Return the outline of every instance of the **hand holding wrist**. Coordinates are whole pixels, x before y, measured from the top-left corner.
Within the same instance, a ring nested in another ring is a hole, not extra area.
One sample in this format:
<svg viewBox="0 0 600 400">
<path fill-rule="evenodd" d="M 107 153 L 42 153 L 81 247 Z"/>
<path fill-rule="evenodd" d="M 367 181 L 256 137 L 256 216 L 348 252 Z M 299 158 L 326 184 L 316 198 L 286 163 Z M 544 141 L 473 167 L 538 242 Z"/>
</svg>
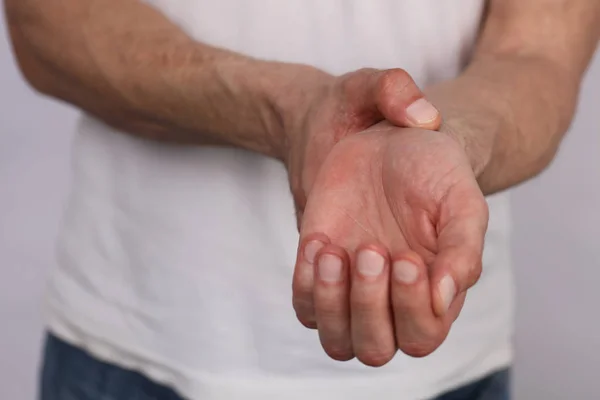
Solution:
<svg viewBox="0 0 600 400">
<path fill-rule="evenodd" d="M 344 137 L 358 133 L 384 120 L 396 126 L 425 128 L 434 130 L 438 128 L 441 120 L 439 113 L 430 103 L 423 98 L 423 94 L 408 74 L 401 69 L 387 70 L 363 69 L 337 77 L 322 77 L 312 81 L 312 86 L 305 86 L 285 100 L 290 102 L 282 110 L 291 112 L 283 115 L 285 133 L 281 157 L 288 169 L 290 182 L 300 216 L 311 187 L 322 163 L 333 147 Z"/>
</svg>

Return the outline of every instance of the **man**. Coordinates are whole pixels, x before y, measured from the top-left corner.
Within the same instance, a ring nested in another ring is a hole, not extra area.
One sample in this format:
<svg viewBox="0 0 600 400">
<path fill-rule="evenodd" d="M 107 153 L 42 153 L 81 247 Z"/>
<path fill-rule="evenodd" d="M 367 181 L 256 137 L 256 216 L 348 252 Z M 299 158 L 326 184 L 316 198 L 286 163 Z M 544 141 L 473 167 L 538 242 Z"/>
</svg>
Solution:
<svg viewBox="0 0 600 400">
<path fill-rule="evenodd" d="M 348 2 L 309 1 L 71 0 L 6 0 L 7 14 L 14 48 L 24 76 L 38 90 L 84 110 L 74 145 L 74 182 L 59 244 L 59 268 L 53 275 L 49 292 L 49 330 L 41 393 L 42 400 L 85 399 L 321 399 L 499 399 L 508 397 L 508 368 L 512 360 L 511 337 L 512 303 L 508 240 L 508 200 L 502 191 L 539 173 L 551 161 L 572 118 L 582 77 L 600 36 L 600 2 L 596 0 L 510 0 L 437 2 L 433 0 Z M 295 324 L 289 297 L 299 321 L 319 334 Z"/>
</svg>

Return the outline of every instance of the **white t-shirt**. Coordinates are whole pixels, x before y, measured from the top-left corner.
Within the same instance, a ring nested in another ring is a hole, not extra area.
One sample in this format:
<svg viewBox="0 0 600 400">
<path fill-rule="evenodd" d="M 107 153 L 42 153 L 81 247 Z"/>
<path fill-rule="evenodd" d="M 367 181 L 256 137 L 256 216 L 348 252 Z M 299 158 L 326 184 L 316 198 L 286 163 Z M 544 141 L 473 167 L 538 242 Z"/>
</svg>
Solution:
<svg viewBox="0 0 600 400">
<path fill-rule="evenodd" d="M 433 355 L 417 360 L 400 353 L 382 368 L 368 368 L 355 360 L 343 363 L 329 359 L 322 350 L 316 332 L 300 326 L 291 305 L 291 281 L 298 237 L 285 169 L 280 162 L 241 149 L 169 145 L 133 138 L 84 115 L 77 128 L 73 158 L 73 186 L 58 246 L 59 267 L 53 274 L 48 292 L 49 325 L 51 332 L 109 362 L 139 371 L 158 382 L 169 385 L 191 400 L 270 399 L 345 399 L 407 400 L 429 398 L 510 364 L 512 356 L 512 286 L 509 253 L 509 206 L 506 194 L 488 198 L 491 215 L 484 256 L 484 271 L 479 283 L 469 292 L 464 309 L 444 344 Z M 339 74 L 363 67 L 406 69 L 421 86 L 457 75 L 467 58 L 479 28 L 483 0 L 345 0 L 155 0 L 149 1 L 198 40 L 265 59 L 305 63 Z"/>
</svg>

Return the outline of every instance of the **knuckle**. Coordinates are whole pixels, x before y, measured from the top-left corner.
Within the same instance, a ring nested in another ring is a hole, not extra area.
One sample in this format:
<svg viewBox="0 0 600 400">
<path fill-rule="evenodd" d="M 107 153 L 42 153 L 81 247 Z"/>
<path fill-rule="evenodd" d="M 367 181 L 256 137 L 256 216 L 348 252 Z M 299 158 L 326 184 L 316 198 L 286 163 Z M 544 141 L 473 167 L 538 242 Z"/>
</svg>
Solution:
<svg viewBox="0 0 600 400">
<path fill-rule="evenodd" d="M 359 69 L 355 72 L 357 72 L 356 76 L 367 77 L 377 73 L 381 71 L 375 68 L 364 67 Z"/>
<path fill-rule="evenodd" d="M 307 328 L 312 329 L 317 329 L 317 324 L 315 320 L 297 315 L 297 318 L 302 325 Z"/>
<path fill-rule="evenodd" d="M 347 315 L 346 310 L 342 309 L 343 308 L 337 306 L 337 304 L 323 304 L 315 307 L 315 313 L 318 317 L 318 319 L 325 322 L 334 321 L 338 321 L 349 320 L 349 315 Z"/>
<path fill-rule="evenodd" d="M 377 101 L 380 107 L 391 112 L 390 106 L 391 107 L 400 100 L 403 102 L 409 102 L 419 96 L 420 91 L 418 89 L 411 76 L 405 71 L 401 69 L 391 69 L 393 70 L 388 70 L 381 74 L 375 90 Z"/>
<path fill-rule="evenodd" d="M 421 358 L 429 355 L 432 353 L 440 346 L 441 342 L 440 340 L 424 340 L 422 341 L 416 341 L 399 343 L 398 348 L 405 354 L 412 357 L 417 358 Z"/>
<path fill-rule="evenodd" d="M 357 358 L 364 364 L 368 366 L 375 367 L 380 367 L 388 363 L 393 357 L 395 353 L 394 349 L 373 348 L 371 349 L 364 349 L 356 354 Z"/>
<path fill-rule="evenodd" d="M 352 92 L 352 89 L 358 87 L 356 86 L 361 85 L 365 78 L 371 73 L 369 68 L 363 68 L 349 73 L 342 76 L 340 80 L 340 87 L 346 92 Z"/>
<path fill-rule="evenodd" d="M 423 342 L 424 343 L 418 342 L 420 343 L 403 343 L 397 346 L 402 352 L 408 356 L 416 358 L 421 358 L 429 355 L 435 351 L 439 346 L 439 345 L 435 343 Z"/>
<path fill-rule="evenodd" d="M 397 88 L 400 87 L 406 87 L 414 82 L 410 74 L 404 70 L 399 68 L 394 68 L 396 69 L 391 69 L 382 74 L 381 81 L 384 86 L 393 86 Z"/>
<path fill-rule="evenodd" d="M 302 325 L 307 328 L 310 329 L 316 330 L 318 327 L 316 322 L 314 321 L 301 321 Z"/>
<path fill-rule="evenodd" d="M 461 257 L 460 263 L 456 264 L 448 264 L 443 266 L 444 269 L 450 272 L 454 279 L 457 286 L 457 292 L 462 292 L 469 289 L 477 283 L 482 273 L 482 256 L 478 251 L 473 250 Z"/>
<path fill-rule="evenodd" d="M 467 285 L 468 287 L 469 288 L 476 284 L 479 280 L 482 274 L 482 264 L 480 260 L 474 264 L 469 273 Z"/>
<path fill-rule="evenodd" d="M 350 303 L 351 308 L 353 313 L 357 313 L 363 315 L 372 312 L 375 308 L 376 304 L 374 299 L 369 296 L 351 296 Z"/>
<path fill-rule="evenodd" d="M 337 361 L 348 361 L 354 358 L 354 354 L 352 350 L 349 346 L 337 347 L 339 346 L 324 346 L 324 350 L 329 357 Z"/>
<path fill-rule="evenodd" d="M 362 68 L 354 72 L 347 74 L 342 77 L 340 81 L 340 87 L 343 93 L 350 97 L 358 92 L 361 87 L 365 87 L 365 83 L 368 81 L 369 77 L 378 72 L 378 70 L 371 68 Z"/>
<path fill-rule="evenodd" d="M 304 299 L 300 298 L 294 298 L 292 302 L 294 310 L 299 319 L 307 320 L 314 319 L 312 317 L 315 313 L 314 307 L 313 303 Z"/>
<path fill-rule="evenodd" d="M 409 335 L 401 335 L 402 330 L 397 328 L 396 341 L 398 348 L 404 353 L 412 357 L 418 358 L 426 356 L 430 354 L 439 347 L 447 335 L 449 329 L 437 324 L 425 324 L 420 326 L 415 330 L 411 330 Z"/>
<path fill-rule="evenodd" d="M 430 291 L 422 292 L 414 291 L 410 288 L 398 287 L 393 287 L 391 291 L 391 299 L 392 311 L 397 332 L 401 332 L 406 331 L 408 327 L 413 327 L 422 334 L 432 335 L 437 333 L 436 326 L 433 322 L 433 315 L 429 318 L 425 318 L 423 303 L 429 302 Z M 425 311 L 434 312 L 426 308 Z"/>
<path fill-rule="evenodd" d="M 409 288 L 397 286 L 392 286 L 391 293 L 390 292 L 391 300 L 392 310 L 398 322 L 409 322 L 418 311 L 422 302 L 426 300 L 429 294 L 416 293 Z"/>
<path fill-rule="evenodd" d="M 473 251 L 469 257 L 467 257 L 465 261 L 466 267 L 459 269 L 455 270 L 455 276 L 458 278 L 457 283 L 458 287 L 458 291 L 463 291 L 468 289 L 472 287 L 479 279 L 482 273 L 482 261 L 481 256 L 477 251 Z"/>
</svg>

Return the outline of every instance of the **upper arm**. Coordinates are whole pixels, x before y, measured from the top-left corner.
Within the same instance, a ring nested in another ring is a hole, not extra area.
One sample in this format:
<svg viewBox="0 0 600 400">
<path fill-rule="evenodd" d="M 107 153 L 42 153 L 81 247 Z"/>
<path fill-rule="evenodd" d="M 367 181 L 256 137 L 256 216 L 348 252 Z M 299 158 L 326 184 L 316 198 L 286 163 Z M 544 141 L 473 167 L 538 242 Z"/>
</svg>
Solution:
<svg viewBox="0 0 600 400">
<path fill-rule="evenodd" d="M 485 22 L 477 52 L 487 54 L 515 55 L 544 58 L 575 74 L 583 73 L 600 39 L 600 0 L 489 0 Z"/>
</svg>

